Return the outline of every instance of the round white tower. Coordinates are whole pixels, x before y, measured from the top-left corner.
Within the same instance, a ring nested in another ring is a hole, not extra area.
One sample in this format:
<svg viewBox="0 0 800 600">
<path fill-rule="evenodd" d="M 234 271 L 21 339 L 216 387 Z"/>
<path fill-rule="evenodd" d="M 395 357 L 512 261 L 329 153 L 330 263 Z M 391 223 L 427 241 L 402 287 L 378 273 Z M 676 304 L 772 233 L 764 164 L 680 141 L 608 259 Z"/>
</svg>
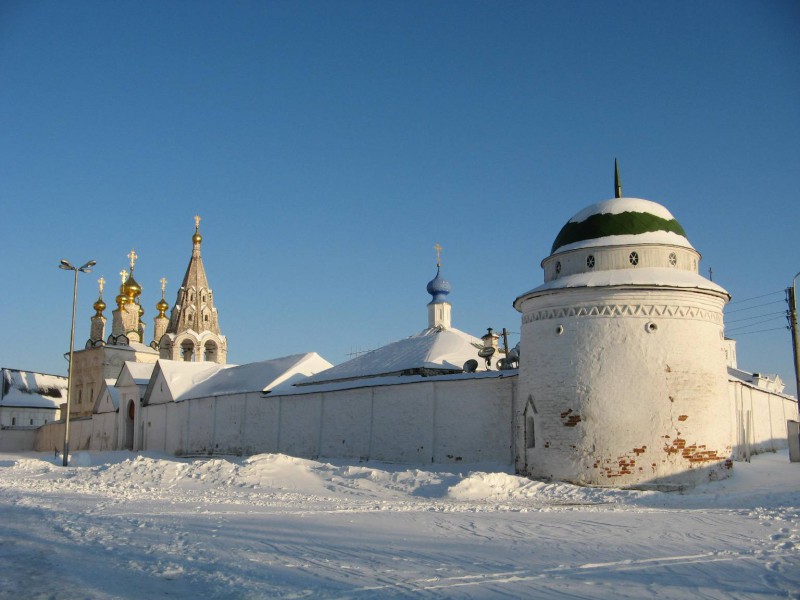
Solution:
<svg viewBox="0 0 800 600">
<path fill-rule="evenodd" d="M 700 255 L 690 244 L 681 226 L 664 206 L 646 200 L 619 197 L 590 206 L 577 214 L 562 228 L 553 245 L 551 255 L 543 260 L 544 284 L 518 297 L 513 306 L 522 313 L 519 393 L 515 401 L 515 434 L 518 471 L 533 476 L 600 486 L 658 486 L 686 485 L 726 476 L 731 464 L 731 421 L 727 390 L 722 308 L 730 298 L 726 290 L 697 274 Z"/>
</svg>

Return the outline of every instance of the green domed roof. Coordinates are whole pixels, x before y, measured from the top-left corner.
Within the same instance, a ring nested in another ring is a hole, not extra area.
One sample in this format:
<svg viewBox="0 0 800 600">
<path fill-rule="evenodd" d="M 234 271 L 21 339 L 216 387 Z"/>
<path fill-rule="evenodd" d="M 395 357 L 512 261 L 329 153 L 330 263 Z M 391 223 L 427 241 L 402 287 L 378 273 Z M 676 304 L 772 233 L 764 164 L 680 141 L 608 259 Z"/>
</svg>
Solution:
<svg viewBox="0 0 800 600">
<path fill-rule="evenodd" d="M 589 206 L 572 217 L 560 231 L 552 246 L 551 253 L 591 246 L 630 244 L 667 244 L 692 248 L 682 227 L 666 208 L 655 202 L 633 198 L 616 198 Z"/>
</svg>

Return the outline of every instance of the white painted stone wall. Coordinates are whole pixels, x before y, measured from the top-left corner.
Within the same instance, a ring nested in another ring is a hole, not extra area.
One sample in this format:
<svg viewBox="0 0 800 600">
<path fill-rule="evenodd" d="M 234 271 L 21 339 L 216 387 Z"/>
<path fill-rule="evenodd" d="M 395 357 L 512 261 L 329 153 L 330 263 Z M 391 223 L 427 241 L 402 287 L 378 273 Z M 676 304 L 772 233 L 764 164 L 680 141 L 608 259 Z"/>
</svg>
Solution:
<svg viewBox="0 0 800 600">
<path fill-rule="evenodd" d="M 512 464 L 512 400 L 517 377 L 506 376 L 501 378 L 463 378 L 288 396 L 262 397 L 258 392 L 142 406 L 142 449 L 184 455 L 205 454 L 249 454 L 275 452 L 310 458 L 324 457 L 416 463 L 488 462 Z"/>
<path fill-rule="evenodd" d="M 17 429 L 0 429 L 0 452 L 10 452 L 31 451 L 35 449 L 36 431 L 38 430 L 32 429 L 23 430 Z"/>
<path fill-rule="evenodd" d="M 520 379 L 515 409 L 517 470 L 533 476 L 600 486 L 692 484 L 698 481 L 726 476 L 732 449 L 732 408 L 729 401 L 722 331 L 722 296 L 698 291 L 612 288 L 572 288 L 527 297 L 522 303 Z M 532 422 L 533 426 L 526 439 L 526 426 Z"/>
<path fill-rule="evenodd" d="M 38 427 L 51 422 L 59 418 L 60 414 L 60 410 L 56 408 L 19 407 L 13 406 L 4 406 L 0 408 L 0 427 Z"/>
<path fill-rule="evenodd" d="M 110 413 L 94 414 L 92 420 L 92 431 L 91 436 L 90 449 L 94 451 L 110 451 L 119 449 L 118 440 L 117 412 L 108 412 Z"/>
<path fill-rule="evenodd" d="M 70 418 L 70 438 L 69 443 L 70 451 L 90 450 L 94 419 L 90 417 Z M 64 438 L 64 422 L 58 422 L 43 426 L 36 430 L 36 435 L 35 450 L 45 452 L 53 452 L 54 449 L 62 450 Z"/>
<path fill-rule="evenodd" d="M 798 404 L 795 399 L 738 381 L 729 381 L 728 389 L 730 402 L 733 407 L 733 418 L 732 429 L 735 435 L 734 456 L 737 460 L 745 460 L 748 454 L 755 454 L 760 452 L 773 451 L 787 447 L 787 420 L 798 420 Z"/>
</svg>

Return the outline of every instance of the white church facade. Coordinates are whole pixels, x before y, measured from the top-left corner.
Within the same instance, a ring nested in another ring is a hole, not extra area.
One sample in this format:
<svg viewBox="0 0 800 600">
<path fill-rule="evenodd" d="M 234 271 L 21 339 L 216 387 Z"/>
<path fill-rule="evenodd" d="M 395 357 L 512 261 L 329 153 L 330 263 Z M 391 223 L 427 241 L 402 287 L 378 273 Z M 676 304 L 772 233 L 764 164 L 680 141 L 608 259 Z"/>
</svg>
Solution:
<svg viewBox="0 0 800 600">
<path fill-rule="evenodd" d="M 192 257 L 169 320 L 162 290 L 151 346 L 143 346 L 142 324 L 115 316 L 115 335 L 85 351 L 123 349 L 131 355 L 110 374 L 94 365 L 92 414 L 74 414 L 72 449 L 123 449 L 191 455 L 278 453 L 310 458 L 337 458 L 408 463 L 495 463 L 532 477 L 601 486 L 681 486 L 727 476 L 733 461 L 747 453 L 786 447 L 786 419 L 797 419 L 797 402 L 775 386 L 737 369 L 734 342 L 725 338 L 722 309 L 730 297 L 723 288 L 699 275 L 699 255 L 670 211 L 655 202 L 623 197 L 617 180 L 615 198 L 585 208 L 566 223 L 542 264 L 545 282 L 513 301 L 522 321 L 520 345 L 514 349 L 498 349 L 496 334 L 475 337 L 452 327 L 451 288 L 439 268 L 429 285 L 428 328 L 334 367 L 314 352 L 238 366 L 226 364 L 227 348 L 200 255 L 201 236 L 196 222 Z M 40 428 L 36 447 L 47 452 L 61 445 L 59 424 Z M 139 314 L 136 291 L 123 280 L 117 311 Z M 102 340 L 96 320 L 103 311 L 95 306 L 91 337 Z M 494 368 L 482 368 L 488 356 L 495 356 Z"/>
</svg>

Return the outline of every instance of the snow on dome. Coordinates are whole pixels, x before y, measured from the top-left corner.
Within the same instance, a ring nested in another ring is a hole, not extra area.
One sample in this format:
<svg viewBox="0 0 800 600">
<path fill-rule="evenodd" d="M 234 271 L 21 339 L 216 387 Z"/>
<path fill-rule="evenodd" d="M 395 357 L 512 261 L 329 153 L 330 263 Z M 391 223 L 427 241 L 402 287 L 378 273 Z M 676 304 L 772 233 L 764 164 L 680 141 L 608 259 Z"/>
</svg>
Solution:
<svg viewBox="0 0 800 600">
<path fill-rule="evenodd" d="M 692 248 L 681 225 L 665 207 L 655 202 L 634 198 L 616 198 L 591 205 L 580 211 L 569 220 L 560 231 L 553 244 L 551 253 L 591 246 L 629 244 L 665 244 Z"/>
</svg>

